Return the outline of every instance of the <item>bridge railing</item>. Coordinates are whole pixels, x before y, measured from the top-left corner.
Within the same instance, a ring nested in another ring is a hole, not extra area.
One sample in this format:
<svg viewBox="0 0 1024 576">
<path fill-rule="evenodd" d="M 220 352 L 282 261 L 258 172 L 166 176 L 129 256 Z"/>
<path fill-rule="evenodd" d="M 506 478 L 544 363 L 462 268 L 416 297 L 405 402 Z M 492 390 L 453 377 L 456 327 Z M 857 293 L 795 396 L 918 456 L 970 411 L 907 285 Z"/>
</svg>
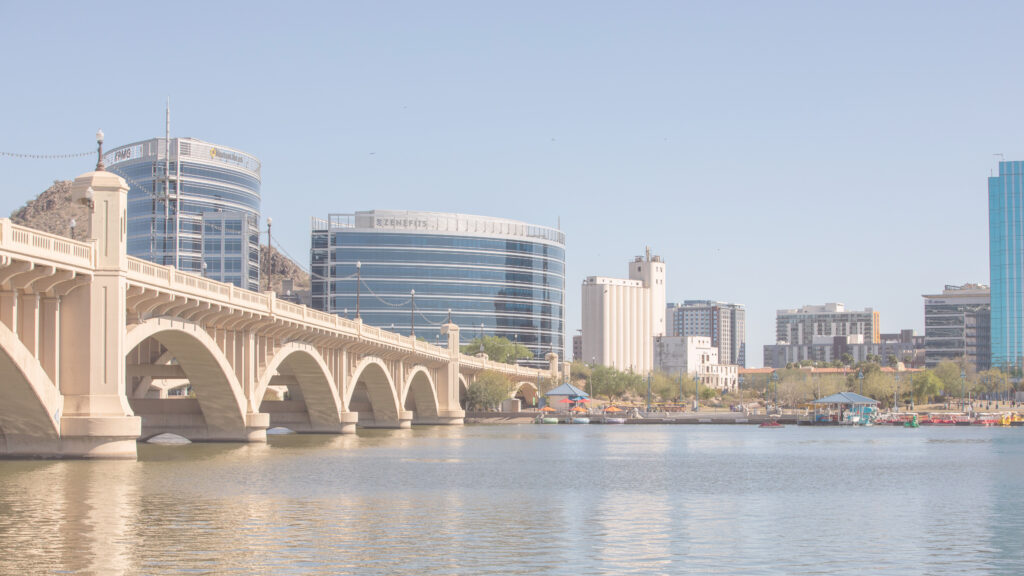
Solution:
<svg viewBox="0 0 1024 576">
<path fill-rule="evenodd" d="M 307 324 L 314 328 L 324 329 L 349 338 L 353 337 L 405 349 L 436 358 L 448 358 L 448 349 L 403 335 L 275 298 L 269 293 L 258 293 L 242 289 L 230 284 L 207 279 L 196 274 L 179 271 L 171 266 L 159 265 L 133 257 L 128 257 L 129 279 L 188 295 L 201 297 L 245 311 L 267 317 L 277 317 Z M 519 377 L 532 378 L 545 372 L 519 366 L 493 362 L 463 354 L 459 360 L 470 368 L 494 370 Z"/>
<path fill-rule="evenodd" d="M 18 225 L 13 224 L 8 218 L 2 218 L 0 222 L 0 247 L 11 252 L 60 265 L 89 269 L 95 269 L 95 246 L 90 242 L 82 242 Z"/>
</svg>

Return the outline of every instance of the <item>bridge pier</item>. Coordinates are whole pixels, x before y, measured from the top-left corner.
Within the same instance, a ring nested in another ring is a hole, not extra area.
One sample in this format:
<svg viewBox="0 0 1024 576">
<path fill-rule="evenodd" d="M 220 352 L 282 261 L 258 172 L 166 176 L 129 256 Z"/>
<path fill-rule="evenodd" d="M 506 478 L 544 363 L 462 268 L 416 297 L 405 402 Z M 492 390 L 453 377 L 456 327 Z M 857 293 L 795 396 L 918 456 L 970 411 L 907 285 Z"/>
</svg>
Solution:
<svg viewBox="0 0 1024 576">
<path fill-rule="evenodd" d="M 63 395 L 63 410 L 60 417 L 61 457 L 131 459 L 137 458 L 136 441 L 141 433 L 141 420 L 131 411 L 125 391 L 125 327 L 127 279 L 126 229 L 127 183 L 116 175 L 101 170 L 80 176 L 72 183 L 72 199 L 90 206 L 90 239 L 94 243 L 96 266 L 92 281 L 70 292 L 61 303 L 59 375 L 60 390 Z"/>
<path fill-rule="evenodd" d="M 438 414 L 438 425 L 464 425 L 465 411 L 460 409 L 458 410 L 440 410 Z"/>
<path fill-rule="evenodd" d="M 355 434 L 359 417 L 358 413 L 352 412 L 343 412 L 340 414 L 341 434 Z"/>
</svg>

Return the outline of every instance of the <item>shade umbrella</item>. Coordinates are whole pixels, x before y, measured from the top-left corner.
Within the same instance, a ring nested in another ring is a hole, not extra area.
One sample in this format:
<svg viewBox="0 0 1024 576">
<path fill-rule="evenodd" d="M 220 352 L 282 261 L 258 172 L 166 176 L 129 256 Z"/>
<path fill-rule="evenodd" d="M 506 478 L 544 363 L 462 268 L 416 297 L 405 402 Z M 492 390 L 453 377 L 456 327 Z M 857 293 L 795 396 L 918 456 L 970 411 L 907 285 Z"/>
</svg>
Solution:
<svg viewBox="0 0 1024 576">
<path fill-rule="evenodd" d="M 552 412 L 556 411 L 556 409 L 550 406 L 544 406 L 541 410 L 544 412 Z"/>
<path fill-rule="evenodd" d="M 606 408 L 605 409 L 606 412 L 619 412 L 623 411 L 621 409 L 616 407 L 617 406 L 610 406 Z"/>
<path fill-rule="evenodd" d="M 577 406 L 577 407 L 572 408 L 572 411 L 577 412 L 585 412 L 586 410 L 585 408 Z"/>
<path fill-rule="evenodd" d="M 561 403 L 572 403 L 575 401 L 568 398 L 566 398 L 559 401 Z"/>
</svg>

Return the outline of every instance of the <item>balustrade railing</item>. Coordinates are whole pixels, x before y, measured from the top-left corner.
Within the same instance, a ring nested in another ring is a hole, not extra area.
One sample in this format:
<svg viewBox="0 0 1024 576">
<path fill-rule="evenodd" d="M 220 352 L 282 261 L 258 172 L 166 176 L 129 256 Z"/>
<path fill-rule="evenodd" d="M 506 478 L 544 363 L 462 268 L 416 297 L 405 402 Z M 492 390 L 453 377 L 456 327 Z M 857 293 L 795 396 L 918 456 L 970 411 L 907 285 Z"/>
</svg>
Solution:
<svg viewBox="0 0 1024 576">
<path fill-rule="evenodd" d="M 0 219 L 0 248 L 19 254 L 58 264 L 83 268 L 95 268 L 95 253 L 93 244 L 69 239 L 61 236 L 13 224 L 10 219 Z"/>
</svg>

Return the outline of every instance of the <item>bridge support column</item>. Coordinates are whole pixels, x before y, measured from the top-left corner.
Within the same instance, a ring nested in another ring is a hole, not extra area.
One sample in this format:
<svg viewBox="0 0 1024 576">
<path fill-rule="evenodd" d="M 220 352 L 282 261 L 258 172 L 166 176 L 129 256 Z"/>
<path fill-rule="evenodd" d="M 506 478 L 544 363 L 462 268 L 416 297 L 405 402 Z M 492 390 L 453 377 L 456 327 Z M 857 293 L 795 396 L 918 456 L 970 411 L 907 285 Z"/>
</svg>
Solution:
<svg viewBox="0 0 1024 576">
<path fill-rule="evenodd" d="M 133 459 L 137 457 L 136 442 L 141 433 L 141 420 L 133 414 L 127 400 L 124 345 L 126 314 L 126 203 L 128 187 L 124 180 L 111 173 L 100 171 L 78 176 L 72 186 L 72 199 L 88 204 L 91 209 L 90 238 L 96 245 L 96 269 L 92 282 L 74 290 L 64 298 L 60 323 L 61 355 L 59 359 L 60 389 L 64 396 L 64 411 L 60 418 L 61 455 L 68 457 Z"/>
<path fill-rule="evenodd" d="M 408 429 L 412 427 L 413 411 L 403 410 L 399 412 L 399 422 L 398 429 Z"/>
<path fill-rule="evenodd" d="M 441 333 L 448 336 L 448 349 L 449 357 L 447 365 L 439 371 L 439 377 L 437 382 L 438 416 L 437 425 L 464 425 L 465 412 L 461 407 L 459 399 L 460 349 L 459 327 L 450 322 L 441 326 Z"/>
<path fill-rule="evenodd" d="M 58 390 L 60 386 L 58 364 L 60 356 L 59 335 L 59 298 L 53 297 L 44 297 L 41 302 L 40 317 L 40 347 L 39 356 L 42 367 Z"/>
<path fill-rule="evenodd" d="M 18 302 L 17 293 L 13 291 L 0 291 L 0 321 L 4 324 L 13 332 L 17 333 L 18 327 L 16 324 L 17 312 L 17 304 Z"/>
<path fill-rule="evenodd" d="M 341 434 L 355 434 L 357 429 L 358 416 L 358 412 L 343 412 L 340 414 Z"/>
</svg>

